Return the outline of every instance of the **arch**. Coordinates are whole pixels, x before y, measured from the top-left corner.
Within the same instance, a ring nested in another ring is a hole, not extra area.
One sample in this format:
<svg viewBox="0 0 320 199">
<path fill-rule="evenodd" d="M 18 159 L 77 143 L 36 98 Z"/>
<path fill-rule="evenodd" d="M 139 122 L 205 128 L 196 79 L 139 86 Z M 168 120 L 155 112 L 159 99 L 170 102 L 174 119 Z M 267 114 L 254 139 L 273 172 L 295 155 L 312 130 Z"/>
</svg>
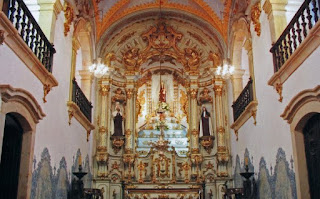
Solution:
<svg viewBox="0 0 320 199">
<path fill-rule="evenodd" d="M 303 129 L 309 119 L 316 113 L 320 113 L 320 86 L 318 86 L 313 89 L 309 89 L 302 91 L 295 96 L 290 102 L 285 109 L 281 116 L 285 120 L 290 124 L 290 128 L 292 137 L 293 153 L 295 165 L 295 170 L 297 190 L 297 194 L 298 198 L 302 198 L 306 199 L 310 198 L 309 191 L 309 183 L 307 178 L 308 174 L 306 159 Z"/>
<path fill-rule="evenodd" d="M 35 139 L 36 125 L 39 121 L 45 117 L 45 115 L 42 110 L 36 99 L 27 91 L 19 88 L 14 88 L 9 85 L 0 85 L 0 93 L 1 97 L 0 106 L 0 152 L 1 153 L 4 130 L 5 117 L 7 113 L 14 115 L 23 128 L 23 132 L 21 156 L 20 167 L 19 175 L 18 194 L 18 198 L 28 198 L 30 195 L 31 187 L 32 171 L 34 147 Z"/>
</svg>

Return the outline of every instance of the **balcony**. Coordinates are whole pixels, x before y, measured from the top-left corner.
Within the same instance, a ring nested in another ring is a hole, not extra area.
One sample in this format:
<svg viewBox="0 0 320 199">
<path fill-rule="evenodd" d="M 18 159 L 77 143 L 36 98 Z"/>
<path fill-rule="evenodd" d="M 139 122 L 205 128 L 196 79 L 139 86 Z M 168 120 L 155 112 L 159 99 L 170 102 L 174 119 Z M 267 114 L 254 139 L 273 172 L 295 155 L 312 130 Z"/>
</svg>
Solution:
<svg viewBox="0 0 320 199">
<path fill-rule="evenodd" d="M 67 102 L 69 118 L 69 125 L 71 125 L 71 121 L 72 117 L 76 117 L 75 118 L 87 131 L 87 140 L 88 140 L 90 133 L 90 131 L 94 129 L 94 125 L 91 122 L 92 109 L 92 105 L 86 97 L 79 86 L 78 85 L 75 79 L 73 79 L 72 82 L 72 101 Z"/>
<path fill-rule="evenodd" d="M 232 129 L 234 129 L 238 141 L 238 131 L 243 124 L 252 116 L 254 120 L 254 124 L 256 125 L 256 114 L 258 102 L 254 99 L 253 84 L 251 77 L 249 81 L 237 99 L 233 104 L 232 106 L 233 110 L 234 122 L 231 126 Z"/>
<path fill-rule="evenodd" d="M 0 12 L 0 29 L 4 31 L 4 35 L 6 35 L 4 40 L 5 42 L 27 66 L 43 84 L 44 94 L 43 101 L 46 102 L 45 98 L 51 89 L 53 87 L 58 85 L 57 80 L 52 76 L 53 54 L 56 52 L 53 46 L 48 40 L 25 4 L 22 0 L 4 0 L 2 7 L 2 12 Z"/>
<path fill-rule="evenodd" d="M 282 85 L 291 75 L 320 44 L 319 33 L 320 35 L 320 25 L 318 21 L 320 16 L 320 12 L 319 8 L 320 1 L 312 0 L 305 0 L 297 12 L 279 38 L 269 51 L 273 54 L 274 74 L 267 83 L 275 88 L 279 95 L 279 101 L 282 102 Z"/>
</svg>

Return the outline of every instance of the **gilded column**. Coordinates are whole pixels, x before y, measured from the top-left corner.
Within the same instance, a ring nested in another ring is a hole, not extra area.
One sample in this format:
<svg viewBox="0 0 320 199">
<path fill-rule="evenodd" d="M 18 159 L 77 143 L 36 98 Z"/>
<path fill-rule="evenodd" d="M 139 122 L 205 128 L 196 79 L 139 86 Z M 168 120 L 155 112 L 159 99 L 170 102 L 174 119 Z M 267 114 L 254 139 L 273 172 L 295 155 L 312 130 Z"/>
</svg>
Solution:
<svg viewBox="0 0 320 199">
<path fill-rule="evenodd" d="M 189 128 L 191 133 L 191 152 L 194 153 L 199 153 L 199 140 L 198 142 L 199 137 L 199 133 L 197 123 L 198 125 L 198 117 L 199 117 L 197 113 L 197 98 L 198 90 L 197 88 L 193 88 L 189 90 L 190 94 L 190 124 Z"/>
<path fill-rule="evenodd" d="M 99 131 L 99 141 L 98 152 L 106 152 L 107 150 L 107 134 L 108 130 L 107 115 L 107 100 L 109 95 L 110 87 L 111 86 L 107 85 L 102 84 L 100 87 L 100 91 L 101 107 Z"/>
<path fill-rule="evenodd" d="M 225 131 L 226 133 L 224 122 L 224 114 L 225 116 L 224 109 L 223 98 L 222 94 L 224 83 L 224 81 L 220 78 L 216 78 L 215 81 L 214 87 L 215 97 L 216 120 L 217 132 L 217 158 L 218 166 L 217 171 L 218 169 L 217 175 L 220 177 L 227 177 L 228 175 L 227 165 L 229 160 L 229 153 L 226 144 L 226 136 Z"/>
<path fill-rule="evenodd" d="M 133 132 L 133 122 L 134 117 L 133 116 L 134 108 L 133 104 L 134 105 L 133 101 L 134 99 L 133 94 L 134 96 L 134 89 L 132 88 L 126 88 L 127 101 L 125 115 L 125 137 L 126 141 L 125 146 L 125 153 L 132 153 L 133 151 Z"/>
</svg>

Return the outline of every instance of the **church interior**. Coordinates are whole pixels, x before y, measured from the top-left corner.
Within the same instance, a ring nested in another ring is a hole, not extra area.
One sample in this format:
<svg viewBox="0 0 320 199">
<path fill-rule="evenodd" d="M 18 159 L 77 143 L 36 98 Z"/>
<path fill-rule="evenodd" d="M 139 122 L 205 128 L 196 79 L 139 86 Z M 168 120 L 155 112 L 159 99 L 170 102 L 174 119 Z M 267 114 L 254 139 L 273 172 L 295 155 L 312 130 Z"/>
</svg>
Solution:
<svg viewBox="0 0 320 199">
<path fill-rule="evenodd" d="M 233 198 L 290 199 L 320 198 L 320 83 L 319 79 L 320 0 L 0 0 L 0 163 L 0 198 L 7 199 L 110 199 L 229 199 Z"/>
</svg>

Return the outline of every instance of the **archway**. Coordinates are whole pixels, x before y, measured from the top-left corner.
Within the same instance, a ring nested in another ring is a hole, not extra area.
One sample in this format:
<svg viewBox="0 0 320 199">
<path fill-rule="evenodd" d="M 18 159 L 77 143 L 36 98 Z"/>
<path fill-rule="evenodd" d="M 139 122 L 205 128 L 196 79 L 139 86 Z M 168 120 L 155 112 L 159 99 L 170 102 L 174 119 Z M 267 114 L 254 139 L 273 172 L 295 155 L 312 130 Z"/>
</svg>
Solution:
<svg viewBox="0 0 320 199">
<path fill-rule="evenodd" d="M 305 148 L 306 157 L 308 172 L 309 182 L 310 194 L 311 198 L 319 198 L 320 194 L 320 181 L 319 177 L 320 167 L 320 119 L 320 113 L 316 113 L 308 120 L 304 128 L 303 129 Z"/>
<path fill-rule="evenodd" d="M 13 199 L 17 198 L 18 187 L 19 177 L 19 170 L 20 166 L 21 152 L 23 133 L 23 129 L 20 123 L 13 114 L 10 113 L 6 115 L 4 133 L 2 148 L 1 160 L 0 169 L 0 197 L 2 198 Z"/>
</svg>

